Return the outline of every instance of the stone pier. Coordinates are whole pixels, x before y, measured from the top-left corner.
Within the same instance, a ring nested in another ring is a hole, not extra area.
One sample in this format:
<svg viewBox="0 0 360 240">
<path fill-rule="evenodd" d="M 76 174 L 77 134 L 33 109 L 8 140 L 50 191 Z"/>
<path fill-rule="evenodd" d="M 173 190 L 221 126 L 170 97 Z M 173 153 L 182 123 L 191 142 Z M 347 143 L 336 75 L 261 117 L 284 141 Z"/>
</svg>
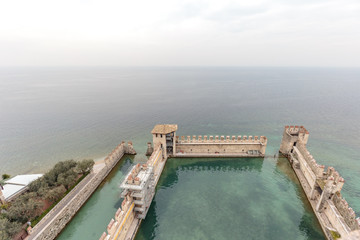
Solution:
<svg viewBox="0 0 360 240">
<path fill-rule="evenodd" d="M 157 145 L 153 153 L 145 164 L 138 164 L 132 167 L 121 184 L 122 194 L 121 194 L 124 199 L 121 206 L 117 211 L 113 219 L 111 219 L 107 227 L 107 232 L 105 232 L 101 235 L 100 240 L 129 240 L 134 238 L 142 220 L 145 218 L 155 194 L 155 188 L 157 184 L 167 160 L 164 155 L 164 151 L 162 145 Z"/>
<path fill-rule="evenodd" d="M 309 136 L 309 132 L 302 126 L 286 126 L 284 130 L 280 148 L 280 152 L 288 158 L 294 171 L 296 174 L 307 197 L 327 239 L 334 240 L 340 238 L 349 240 L 354 231 L 360 230 L 360 219 L 355 217 L 355 213 L 340 193 L 345 181 L 333 167 L 328 167 L 326 170 L 324 165 L 318 164 L 314 158 L 307 149 L 306 146 Z"/>
<path fill-rule="evenodd" d="M 131 142 L 126 143 L 122 142 L 106 157 L 103 164 L 94 166 L 94 170 L 87 176 L 71 191 L 29 232 L 31 234 L 26 238 L 29 240 L 42 239 L 50 240 L 55 239 L 62 230 L 71 220 L 100 184 L 124 155 L 125 154 L 136 154 Z"/>
</svg>

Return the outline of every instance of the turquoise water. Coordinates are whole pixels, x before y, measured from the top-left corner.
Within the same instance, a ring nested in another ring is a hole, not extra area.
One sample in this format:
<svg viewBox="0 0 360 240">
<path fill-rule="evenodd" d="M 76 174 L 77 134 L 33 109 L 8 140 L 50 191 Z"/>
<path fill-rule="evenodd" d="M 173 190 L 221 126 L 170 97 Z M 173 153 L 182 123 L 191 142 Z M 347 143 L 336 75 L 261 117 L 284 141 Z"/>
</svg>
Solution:
<svg viewBox="0 0 360 240">
<path fill-rule="evenodd" d="M 293 172 L 287 171 L 289 167 L 285 159 L 269 158 L 265 159 L 257 158 L 247 159 L 170 159 L 167 163 L 157 189 L 157 193 L 146 218 L 143 222 L 135 240 L 152 239 L 274 239 L 323 239 L 323 235 L 318 224 L 312 215 L 310 208 L 303 200 L 303 196 L 298 184 L 291 181 L 294 177 Z"/>
<path fill-rule="evenodd" d="M 114 216 L 114 214 L 121 205 L 122 199 L 120 199 L 120 192 L 118 186 L 123 176 L 126 176 L 126 169 L 130 167 L 133 160 L 133 156 L 124 156 L 122 160 L 112 171 L 87 202 L 83 208 L 79 211 L 67 227 L 63 231 L 61 235 L 58 239 L 98 239 L 106 228 L 107 224 L 100 227 L 95 227 L 100 223 L 108 223 Z"/>
<path fill-rule="evenodd" d="M 175 123 L 179 125 L 178 135 L 266 135 L 268 139 L 267 155 L 272 156 L 278 151 L 284 125 L 303 125 L 311 132 L 308 147 L 319 163 L 334 166 L 346 180 L 343 195 L 360 216 L 360 164 L 358 153 L 360 146 L 360 95 L 360 69 L 290 68 L 40 68 L 22 68 L 18 69 L 0 69 L 0 173 L 6 172 L 11 174 L 44 172 L 58 161 L 66 159 L 99 158 L 105 156 L 122 140 L 132 140 L 138 153 L 132 162 L 145 162 L 146 142 L 152 140 L 150 132 L 156 123 Z M 105 229 L 119 202 L 118 181 L 126 170 L 130 160 L 123 160 L 113 175 L 93 196 L 66 229 L 60 239 L 97 239 Z M 263 187 L 283 196 L 275 201 L 281 206 L 286 206 L 290 199 L 295 199 L 293 208 L 298 210 L 287 226 L 294 230 L 294 237 L 301 239 L 316 239 L 316 230 L 311 227 L 315 217 L 307 209 L 295 182 L 286 183 L 288 176 L 287 171 L 279 171 L 279 178 L 271 178 L 271 171 L 276 172 L 278 161 L 267 157 L 262 164 L 261 171 L 230 171 L 229 180 L 234 173 L 241 182 L 246 174 L 258 174 L 258 181 L 248 182 L 250 186 L 269 181 Z M 171 232 L 164 231 L 155 218 L 165 222 L 171 216 L 157 212 L 165 202 L 158 200 L 156 194 L 156 211 L 146 219 L 147 223 L 141 227 L 139 237 L 148 233 L 145 227 L 154 224 L 155 240 Z M 287 222 L 291 208 L 284 208 L 277 216 Z M 261 198 L 250 199 L 259 209 L 263 209 Z M 277 181 L 289 186 L 288 192 L 282 193 Z M 172 200 L 176 195 L 159 187 L 159 196 L 162 190 Z M 201 174 L 211 183 L 210 172 L 205 170 Z M 265 218 L 266 225 L 279 224 L 272 219 Z M 180 189 L 183 182 L 179 180 L 173 186 Z M 249 187 L 238 191 L 253 194 Z M 248 213 L 242 212 L 236 221 L 240 221 Z M 227 182 L 225 175 L 218 178 Z M 241 196 L 234 193 L 234 199 Z M 91 230 L 91 235 L 85 235 Z"/>
</svg>

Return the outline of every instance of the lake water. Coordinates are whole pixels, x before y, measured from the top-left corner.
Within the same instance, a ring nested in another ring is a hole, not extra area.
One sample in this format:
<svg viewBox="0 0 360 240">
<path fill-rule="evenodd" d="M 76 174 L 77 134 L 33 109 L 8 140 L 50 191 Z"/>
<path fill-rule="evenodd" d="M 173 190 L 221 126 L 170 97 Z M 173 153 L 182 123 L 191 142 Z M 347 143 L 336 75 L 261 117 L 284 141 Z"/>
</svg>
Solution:
<svg viewBox="0 0 360 240">
<path fill-rule="evenodd" d="M 267 159 L 237 159 L 220 161 L 208 159 L 171 159 L 167 165 L 148 216 L 139 230 L 138 239 L 175 239 L 229 239 L 240 234 L 248 239 L 319 239 L 321 232 L 288 165 L 281 159 L 270 157 L 278 152 L 284 125 L 304 125 L 310 132 L 308 148 L 319 163 L 334 166 L 346 180 L 342 193 L 359 216 L 360 214 L 360 163 L 358 153 L 360 146 L 360 69 L 296 68 L 183 68 L 21 68 L 0 69 L 0 173 L 18 174 L 44 172 L 58 161 L 66 159 L 102 158 L 123 140 L 132 140 L 138 153 L 134 158 L 125 157 L 112 174 L 95 193 L 58 239 L 98 239 L 120 204 L 118 184 L 122 176 L 130 164 L 145 161 L 146 142 L 153 140 L 150 131 L 156 123 L 175 123 L 179 125 L 178 135 L 264 135 L 268 137 Z"/>
</svg>

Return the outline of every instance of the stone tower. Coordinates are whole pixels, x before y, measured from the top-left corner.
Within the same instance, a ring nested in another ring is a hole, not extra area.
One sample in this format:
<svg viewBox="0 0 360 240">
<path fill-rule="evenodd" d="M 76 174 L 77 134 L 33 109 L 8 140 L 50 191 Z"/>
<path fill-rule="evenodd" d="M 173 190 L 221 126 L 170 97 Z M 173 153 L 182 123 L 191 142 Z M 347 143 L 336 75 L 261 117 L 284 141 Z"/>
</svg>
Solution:
<svg viewBox="0 0 360 240">
<path fill-rule="evenodd" d="M 297 141 L 300 139 L 305 146 L 308 140 L 309 134 L 309 132 L 302 126 L 289 126 L 285 126 L 284 130 L 281 144 L 280 148 L 280 152 L 284 154 L 284 155 L 288 155 L 293 147 L 294 146 L 296 146 Z"/>
<path fill-rule="evenodd" d="M 153 140 L 154 148 L 155 150 L 160 145 L 163 149 L 164 154 L 164 158 L 166 158 L 170 155 L 174 155 L 176 151 L 176 147 L 175 140 L 176 136 L 177 126 L 176 124 L 160 124 L 155 126 L 151 132 L 153 136 Z"/>
</svg>

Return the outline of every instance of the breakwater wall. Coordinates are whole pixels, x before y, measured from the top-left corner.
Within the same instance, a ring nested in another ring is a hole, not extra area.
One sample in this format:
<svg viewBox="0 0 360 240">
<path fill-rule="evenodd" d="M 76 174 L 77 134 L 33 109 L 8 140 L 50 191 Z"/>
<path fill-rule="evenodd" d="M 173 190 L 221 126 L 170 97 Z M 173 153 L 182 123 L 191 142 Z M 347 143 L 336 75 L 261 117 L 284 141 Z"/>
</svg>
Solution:
<svg viewBox="0 0 360 240">
<path fill-rule="evenodd" d="M 122 141 L 105 159 L 105 166 L 100 171 L 91 173 L 87 176 L 69 193 L 34 227 L 27 239 L 43 239 L 50 240 L 55 239 L 62 230 L 71 220 L 100 184 L 124 155 L 125 154 L 136 154 L 131 142 L 126 143 Z"/>
<path fill-rule="evenodd" d="M 267 143 L 267 138 L 264 136 L 245 136 L 247 135 L 239 136 L 218 136 L 220 135 L 212 136 L 198 136 L 194 135 L 192 136 L 176 136 L 175 141 L 175 157 L 264 157 Z"/>
<path fill-rule="evenodd" d="M 101 235 L 100 240 L 130 240 L 134 239 L 139 226 L 143 218 L 145 218 L 155 194 L 155 188 L 165 165 L 167 158 L 164 157 L 164 152 L 161 146 L 157 146 L 155 150 L 145 164 L 138 164 L 132 167 L 121 184 L 123 201 L 120 208 L 116 212 L 114 217 L 110 221 L 105 232 Z"/>
<path fill-rule="evenodd" d="M 325 168 L 325 166 L 317 163 L 317 162 L 307 149 L 306 146 L 309 136 L 309 132 L 302 126 L 285 126 L 280 148 L 280 152 L 288 158 L 292 167 L 295 172 L 319 222 L 327 239 L 334 240 L 340 237 L 344 239 L 348 237 L 355 231 L 360 230 L 360 219 L 356 217 L 355 213 L 340 193 L 345 181 L 336 170 L 332 167 Z"/>
</svg>

